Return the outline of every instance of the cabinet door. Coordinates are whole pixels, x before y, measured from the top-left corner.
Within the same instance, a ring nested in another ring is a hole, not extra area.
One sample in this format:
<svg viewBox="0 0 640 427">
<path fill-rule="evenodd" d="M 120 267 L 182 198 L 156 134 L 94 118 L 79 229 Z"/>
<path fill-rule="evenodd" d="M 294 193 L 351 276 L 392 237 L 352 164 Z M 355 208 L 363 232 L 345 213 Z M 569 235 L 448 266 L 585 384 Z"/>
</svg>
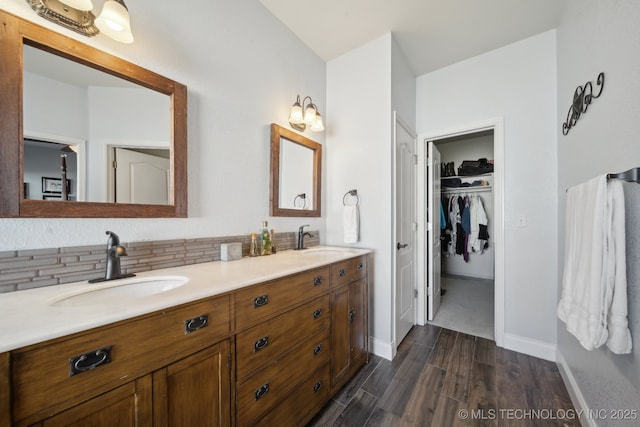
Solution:
<svg viewBox="0 0 640 427">
<path fill-rule="evenodd" d="M 230 349 L 229 340 L 225 340 L 154 373 L 154 426 L 229 426 L 231 410 L 230 371 Z"/>
<path fill-rule="evenodd" d="M 344 286 L 332 292 L 331 297 L 332 309 L 331 340 L 331 382 L 332 388 L 337 387 L 345 381 L 347 377 L 350 365 L 351 331 L 349 319 L 349 286 Z"/>
<path fill-rule="evenodd" d="M 331 367 L 332 388 L 334 392 L 346 382 L 367 360 L 368 352 L 367 278 L 366 277 L 350 283 L 332 292 L 332 309 L 331 350 L 332 354 Z"/>
<path fill-rule="evenodd" d="M 46 427 L 63 426 L 95 427 L 130 426 L 147 426 L 152 424 L 152 379 L 150 374 L 99 396 L 43 421 L 42 425 Z"/>
<path fill-rule="evenodd" d="M 353 369 L 357 369 L 367 361 L 368 353 L 368 317 L 367 313 L 368 307 L 367 283 L 366 278 L 350 283 L 349 288 L 350 310 L 349 314 L 351 341 L 350 356 Z"/>
</svg>

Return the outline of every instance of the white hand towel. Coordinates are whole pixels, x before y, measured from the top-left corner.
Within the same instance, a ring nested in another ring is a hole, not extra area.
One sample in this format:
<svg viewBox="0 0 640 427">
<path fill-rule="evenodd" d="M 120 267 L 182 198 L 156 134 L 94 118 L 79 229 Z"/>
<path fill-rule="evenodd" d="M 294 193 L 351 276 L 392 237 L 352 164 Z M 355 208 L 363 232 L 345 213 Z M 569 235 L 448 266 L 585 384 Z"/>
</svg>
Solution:
<svg viewBox="0 0 640 427">
<path fill-rule="evenodd" d="M 568 331 L 574 335 L 586 350 L 592 350 L 606 343 L 615 352 L 630 352 L 630 334 L 627 327 L 626 298 L 626 256 L 624 248 L 624 204 L 621 183 L 614 180 L 608 183 L 605 174 L 568 190 L 567 196 L 565 246 L 565 264 L 563 277 L 561 298 L 558 307 L 558 317 L 566 323 Z"/>
<path fill-rule="evenodd" d="M 359 238 L 359 210 L 357 205 L 353 205 L 349 206 L 344 206 L 343 215 L 344 239 L 344 243 L 354 243 L 358 242 Z"/>
</svg>

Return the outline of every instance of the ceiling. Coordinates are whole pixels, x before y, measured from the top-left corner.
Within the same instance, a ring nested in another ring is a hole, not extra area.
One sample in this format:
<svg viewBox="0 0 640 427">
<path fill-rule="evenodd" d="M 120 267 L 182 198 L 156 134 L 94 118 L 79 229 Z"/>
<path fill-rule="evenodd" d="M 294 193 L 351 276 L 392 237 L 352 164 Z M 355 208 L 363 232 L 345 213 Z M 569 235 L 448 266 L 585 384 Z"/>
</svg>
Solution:
<svg viewBox="0 0 640 427">
<path fill-rule="evenodd" d="M 262 4 L 326 62 L 392 31 L 414 74 L 418 76 L 557 27 L 563 6 L 562 0 L 314 0 L 260 0 Z"/>
</svg>

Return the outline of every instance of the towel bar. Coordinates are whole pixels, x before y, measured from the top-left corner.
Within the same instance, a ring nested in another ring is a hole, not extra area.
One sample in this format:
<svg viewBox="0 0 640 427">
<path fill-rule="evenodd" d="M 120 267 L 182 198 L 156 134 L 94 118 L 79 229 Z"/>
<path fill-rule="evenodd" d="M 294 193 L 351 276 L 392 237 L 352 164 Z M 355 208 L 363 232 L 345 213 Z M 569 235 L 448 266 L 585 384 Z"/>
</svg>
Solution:
<svg viewBox="0 0 640 427">
<path fill-rule="evenodd" d="M 636 182 L 636 183 L 640 182 L 640 168 L 633 168 L 624 172 L 612 174 L 612 173 L 607 174 L 607 179 L 613 179 L 611 178 L 619 179 L 623 179 L 628 182 Z"/>
</svg>

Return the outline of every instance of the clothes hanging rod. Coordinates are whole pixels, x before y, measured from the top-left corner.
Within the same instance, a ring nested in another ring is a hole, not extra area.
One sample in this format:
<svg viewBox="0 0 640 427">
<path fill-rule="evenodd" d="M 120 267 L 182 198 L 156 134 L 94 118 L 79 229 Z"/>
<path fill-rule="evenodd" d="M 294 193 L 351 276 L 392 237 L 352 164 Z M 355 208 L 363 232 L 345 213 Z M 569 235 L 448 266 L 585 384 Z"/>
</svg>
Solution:
<svg viewBox="0 0 640 427">
<path fill-rule="evenodd" d="M 492 187 L 488 187 L 484 186 L 486 187 L 463 187 L 452 189 L 441 189 L 441 194 L 465 193 L 488 192 L 492 191 Z"/>
<path fill-rule="evenodd" d="M 640 183 L 640 168 L 633 168 L 624 172 L 618 173 L 611 173 L 607 174 L 607 179 L 622 179 L 628 182 L 633 182 Z"/>
</svg>

